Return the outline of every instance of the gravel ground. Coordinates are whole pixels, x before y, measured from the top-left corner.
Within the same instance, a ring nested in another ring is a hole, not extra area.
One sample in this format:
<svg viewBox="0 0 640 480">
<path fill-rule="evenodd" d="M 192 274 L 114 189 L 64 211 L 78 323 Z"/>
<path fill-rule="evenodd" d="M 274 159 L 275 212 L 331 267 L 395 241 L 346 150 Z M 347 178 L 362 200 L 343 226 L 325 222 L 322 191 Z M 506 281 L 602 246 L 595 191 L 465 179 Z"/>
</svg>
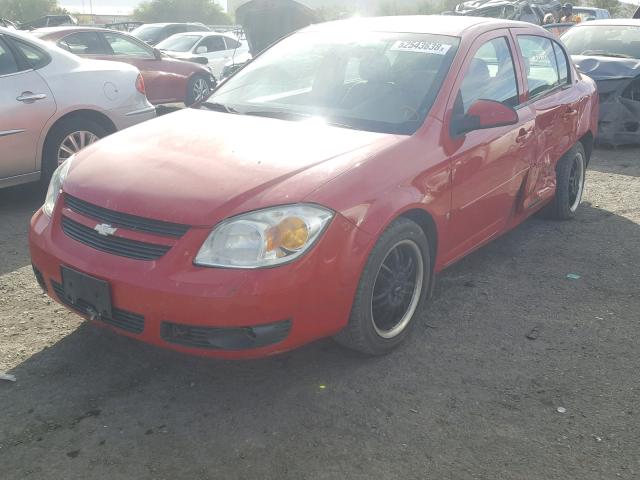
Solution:
<svg viewBox="0 0 640 480">
<path fill-rule="evenodd" d="M 85 323 L 41 294 L 30 270 L 26 237 L 27 221 L 40 202 L 33 188 L 0 191 L 0 370 L 16 375 L 17 383 L 0 382 L 0 479 L 432 479 L 436 480 L 465 479 L 640 479 L 640 348 L 638 341 L 640 303 L 640 150 L 597 150 L 589 172 L 585 201 L 575 222 L 557 223 L 533 219 L 441 274 L 432 303 L 408 343 L 389 356 L 371 359 L 343 350 L 328 339 L 281 357 L 242 363 L 203 360 L 158 350 Z"/>
</svg>

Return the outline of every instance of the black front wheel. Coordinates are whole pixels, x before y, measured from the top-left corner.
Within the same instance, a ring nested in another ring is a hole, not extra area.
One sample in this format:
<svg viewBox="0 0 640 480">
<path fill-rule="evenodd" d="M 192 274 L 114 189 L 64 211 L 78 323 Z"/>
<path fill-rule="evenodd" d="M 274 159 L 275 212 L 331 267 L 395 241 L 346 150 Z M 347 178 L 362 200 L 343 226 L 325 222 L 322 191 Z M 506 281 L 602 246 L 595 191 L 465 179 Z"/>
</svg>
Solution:
<svg viewBox="0 0 640 480">
<path fill-rule="evenodd" d="M 584 191 L 586 170 L 586 155 L 583 147 L 581 143 L 577 143 L 574 147 L 565 154 L 559 161 L 556 167 L 556 192 L 553 200 L 543 211 L 546 217 L 558 220 L 566 220 L 574 218 L 581 202 Z"/>
<path fill-rule="evenodd" d="M 409 219 L 401 218 L 390 225 L 378 240 L 369 257 L 360 281 L 347 327 L 335 337 L 337 342 L 347 347 L 372 355 L 380 355 L 389 352 L 403 341 L 415 320 L 420 313 L 429 289 L 431 260 L 428 239 L 419 225 Z"/>
</svg>

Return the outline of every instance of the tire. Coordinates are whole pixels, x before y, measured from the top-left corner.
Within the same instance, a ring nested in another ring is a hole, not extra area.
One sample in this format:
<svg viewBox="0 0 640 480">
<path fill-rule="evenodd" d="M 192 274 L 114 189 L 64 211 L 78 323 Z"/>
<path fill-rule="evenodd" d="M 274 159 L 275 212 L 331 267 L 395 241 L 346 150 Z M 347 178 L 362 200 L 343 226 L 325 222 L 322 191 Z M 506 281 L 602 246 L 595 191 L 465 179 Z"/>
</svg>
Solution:
<svg viewBox="0 0 640 480">
<path fill-rule="evenodd" d="M 73 149 L 73 143 L 69 139 L 73 136 L 76 146 L 81 147 L 84 139 L 84 147 L 110 134 L 105 127 L 89 119 L 80 117 L 73 117 L 62 121 L 55 125 L 50 131 L 46 140 L 43 153 L 41 181 L 43 188 L 46 188 L 53 173 L 64 158 L 59 157 L 70 156 Z M 61 152 L 63 142 L 69 152 L 65 151 Z M 80 147 L 75 151 L 80 151 Z"/>
<path fill-rule="evenodd" d="M 391 224 L 379 238 L 368 259 L 358 287 L 347 327 L 333 338 L 339 343 L 348 348 L 370 355 L 383 355 L 397 347 L 406 337 L 425 303 L 431 277 L 431 259 L 428 239 L 418 224 L 405 218 L 399 218 Z M 416 279 L 412 288 L 407 281 L 401 283 L 406 287 L 399 287 L 395 281 L 388 281 L 389 266 L 398 273 L 402 270 L 393 268 L 397 258 L 405 258 L 398 265 L 404 265 L 408 258 L 412 258 L 414 267 L 405 278 Z M 397 310 L 389 310 L 399 296 L 405 299 Z M 404 289 L 405 293 L 398 293 L 397 289 Z M 411 300 L 407 303 L 409 296 Z"/>
<path fill-rule="evenodd" d="M 189 80 L 187 88 L 185 104 L 186 107 L 189 107 L 207 98 L 207 93 L 211 90 L 212 86 L 210 80 L 204 75 L 196 74 Z M 202 92 L 201 88 L 205 88 L 205 84 L 207 91 L 203 93 Z"/>
<path fill-rule="evenodd" d="M 578 143 L 561 158 L 556 167 L 556 192 L 552 201 L 543 211 L 543 215 L 547 218 L 555 220 L 568 220 L 574 218 L 580 204 L 584 190 L 585 178 L 587 163 L 585 151 L 581 143 Z"/>
</svg>

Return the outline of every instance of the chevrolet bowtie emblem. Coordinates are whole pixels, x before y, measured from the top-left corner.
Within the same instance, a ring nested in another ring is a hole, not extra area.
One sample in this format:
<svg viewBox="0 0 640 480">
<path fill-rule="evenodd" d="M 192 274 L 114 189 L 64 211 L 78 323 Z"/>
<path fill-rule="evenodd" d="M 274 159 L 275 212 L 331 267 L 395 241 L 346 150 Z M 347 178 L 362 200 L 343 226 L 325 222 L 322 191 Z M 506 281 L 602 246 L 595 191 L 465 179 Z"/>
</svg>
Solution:
<svg viewBox="0 0 640 480">
<path fill-rule="evenodd" d="M 103 236 L 111 236 L 115 234 L 117 230 L 117 228 L 115 228 L 108 224 L 99 224 L 94 227 L 95 231 L 99 234 Z"/>
</svg>

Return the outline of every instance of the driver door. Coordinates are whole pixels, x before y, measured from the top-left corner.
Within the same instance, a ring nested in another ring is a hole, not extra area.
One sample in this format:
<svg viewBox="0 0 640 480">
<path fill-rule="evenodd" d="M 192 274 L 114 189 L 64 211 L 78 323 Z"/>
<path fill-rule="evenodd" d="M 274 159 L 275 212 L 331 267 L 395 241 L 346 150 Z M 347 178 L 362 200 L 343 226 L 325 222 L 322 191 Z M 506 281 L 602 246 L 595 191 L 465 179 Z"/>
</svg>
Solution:
<svg viewBox="0 0 640 480">
<path fill-rule="evenodd" d="M 479 37 L 469 52 L 453 90 L 447 114 L 449 119 L 456 115 L 464 115 L 474 101 L 481 99 L 499 101 L 517 109 L 519 121 L 514 125 L 475 130 L 458 137 L 451 131 L 452 201 L 449 232 L 451 249 L 446 263 L 452 262 L 504 231 L 510 216 L 514 214 L 517 196 L 530 165 L 530 157 L 533 153 L 533 133 L 534 123 L 530 109 L 519 108 L 522 98 L 522 81 L 513 40 L 507 30 L 498 30 Z"/>
</svg>

